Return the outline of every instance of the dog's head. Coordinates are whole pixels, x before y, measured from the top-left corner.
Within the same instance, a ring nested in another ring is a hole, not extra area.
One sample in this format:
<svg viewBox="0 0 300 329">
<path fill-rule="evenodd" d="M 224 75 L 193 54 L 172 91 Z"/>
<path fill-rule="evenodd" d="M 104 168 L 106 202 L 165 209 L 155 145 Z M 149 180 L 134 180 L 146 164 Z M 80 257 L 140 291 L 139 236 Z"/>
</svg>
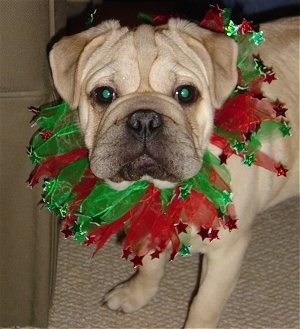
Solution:
<svg viewBox="0 0 300 329">
<path fill-rule="evenodd" d="M 234 42 L 224 35 L 205 30 L 190 22 L 178 19 L 170 19 L 167 25 L 156 27 L 143 25 L 133 30 L 121 26 L 115 21 L 108 21 L 79 34 L 64 38 L 54 46 L 50 54 L 50 60 L 55 86 L 62 97 L 74 109 L 79 108 L 79 121 L 89 153 L 91 168 L 95 175 L 115 186 L 127 186 L 129 182 L 144 179 L 151 181 L 159 187 L 166 187 L 193 176 L 200 170 L 204 151 L 207 147 L 212 132 L 214 110 L 222 105 L 236 84 L 237 78 L 236 62 L 237 58 L 237 48 Z"/>
</svg>

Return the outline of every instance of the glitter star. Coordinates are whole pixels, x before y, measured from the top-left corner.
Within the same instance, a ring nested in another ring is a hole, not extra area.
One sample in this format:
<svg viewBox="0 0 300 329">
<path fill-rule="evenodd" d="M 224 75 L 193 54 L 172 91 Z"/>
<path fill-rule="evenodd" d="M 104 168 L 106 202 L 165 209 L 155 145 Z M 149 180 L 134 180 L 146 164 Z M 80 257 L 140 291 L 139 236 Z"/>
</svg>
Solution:
<svg viewBox="0 0 300 329">
<path fill-rule="evenodd" d="M 239 30 L 240 30 L 242 34 L 246 34 L 253 31 L 252 23 L 254 22 L 250 21 L 247 21 L 244 17 L 243 20 L 241 24 L 239 26 Z"/>
<path fill-rule="evenodd" d="M 144 256 L 140 256 L 136 255 L 133 259 L 129 260 L 133 263 L 133 267 L 135 268 L 139 266 L 143 266 L 142 260 Z"/>
<path fill-rule="evenodd" d="M 243 133 L 243 137 L 245 138 L 245 141 L 250 141 L 251 139 L 251 137 L 253 133 L 252 131 L 248 130 L 247 132 Z"/>
<path fill-rule="evenodd" d="M 210 5 L 210 7 L 215 14 L 220 15 L 222 14 L 223 10 L 220 8 L 218 4 L 214 5 Z"/>
<path fill-rule="evenodd" d="M 285 178 L 288 171 L 282 164 L 280 166 L 276 167 L 275 168 L 277 172 L 277 176 L 285 176 Z"/>
<path fill-rule="evenodd" d="M 279 128 L 282 133 L 283 137 L 290 136 L 292 135 L 291 130 L 291 126 L 290 126 L 284 121 L 282 121 L 281 126 L 280 128 Z"/>
<path fill-rule="evenodd" d="M 208 237 L 210 241 L 210 242 L 215 239 L 219 239 L 218 234 L 219 230 L 210 229 L 209 235 Z"/>
<path fill-rule="evenodd" d="M 186 228 L 187 230 L 188 224 L 185 224 L 180 220 L 178 224 L 175 224 L 176 228 L 178 233 L 187 233 Z"/>
<path fill-rule="evenodd" d="M 210 228 L 206 229 L 208 228 L 201 227 L 200 231 L 197 234 L 201 236 L 203 240 L 207 238 L 211 241 L 210 242 L 215 239 L 219 239 L 218 234 L 219 230 L 217 230 Z"/>
<path fill-rule="evenodd" d="M 131 253 L 131 252 L 130 248 L 126 248 L 128 249 L 123 249 L 123 253 L 121 258 L 123 258 L 127 260 L 128 258 Z"/>
<path fill-rule="evenodd" d="M 200 230 L 197 234 L 201 236 L 202 240 L 202 241 L 207 238 L 208 238 L 208 235 L 209 229 L 203 227 L 202 226 Z"/>
<path fill-rule="evenodd" d="M 42 131 L 44 132 L 40 132 L 40 136 L 44 139 L 46 140 L 51 138 L 53 135 L 53 133 L 49 131 Z"/>
<path fill-rule="evenodd" d="M 227 160 L 228 156 L 223 152 L 219 155 L 220 163 L 221 164 L 227 164 Z"/>
<path fill-rule="evenodd" d="M 179 250 L 179 254 L 183 257 L 186 257 L 191 255 L 191 251 L 190 253 L 192 247 L 190 246 L 185 245 L 183 244 Z"/>
<path fill-rule="evenodd" d="M 229 230 L 230 233 L 233 229 L 237 229 L 237 224 L 236 226 L 237 220 L 230 217 L 231 216 L 226 216 L 226 220 L 225 225 Z"/>
<path fill-rule="evenodd" d="M 177 255 L 177 251 L 176 253 L 175 251 L 171 253 L 169 261 L 173 261 L 174 260 L 176 255 Z"/>
<path fill-rule="evenodd" d="M 87 241 L 87 236 L 85 232 L 76 232 L 74 236 L 74 238 L 77 242 L 82 243 L 86 241 Z"/>
<path fill-rule="evenodd" d="M 263 100 L 261 99 L 265 98 L 263 94 L 264 93 L 258 92 L 257 92 L 253 94 L 253 97 L 259 100 Z"/>
<path fill-rule="evenodd" d="M 70 229 L 71 228 L 67 227 L 61 231 L 64 235 L 64 236 L 66 239 L 74 234 L 73 233 Z"/>
<path fill-rule="evenodd" d="M 244 152 L 245 150 L 245 143 L 243 142 L 238 142 L 233 145 L 232 146 L 233 149 L 238 153 Z"/>
<path fill-rule="evenodd" d="M 225 204 L 233 203 L 232 202 L 232 193 L 225 190 L 222 193 L 222 198 Z"/>
<path fill-rule="evenodd" d="M 184 200 L 190 195 L 192 186 L 188 184 L 187 184 L 184 186 L 180 187 L 180 191 L 179 198 Z"/>
<path fill-rule="evenodd" d="M 263 42 L 265 39 L 264 35 L 263 37 L 263 32 L 261 31 L 259 32 L 253 32 L 251 37 L 250 40 L 254 42 L 253 43 L 257 46 L 259 46 L 261 42 Z"/>
<path fill-rule="evenodd" d="M 246 155 L 245 154 L 243 163 L 249 166 L 249 167 L 255 162 L 255 158 L 254 154 L 249 154 L 251 155 Z"/>
<path fill-rule="evenodd" d="M 91 234 L 87 236 L 87 241 L 85 241 L 85 245 L 89 246 L 89 245 L 97 243 L 95 242 L 96 240 L 96 236 L 95 234 Z"/>
<path fill-rule="evenodd" d="M 276 113 L 276 117 L 282 116 L 284 117 L 286 116 L 285 113 L 287 110 L 287 108 L 284 108 L 284 104 L 282 103 L 278 100 L 274 103 L 273 108 L 273 109 Z"/>
<path fill-rule="evenodd" d="M 232 36 L 236 37 L 238 29 L 238 26 L 233 23 L 234 22 L 230 20 L 228 25 L 225 28 L 225 29 L 227 36 Z"/>
<path fill-rule="evenodd" d="M 270 84 L 272 81 L 277 80 L 276 75 L 275 77 L 275 73 L 271 72 L 267 72 L 267 74 L 266 72 L 263 80 L 264 82 L 268 82 Z"/>
<path fill-rule="evenodd" d="M 255 62 L 255 67 L 259 72 L 262 75 L 266 74 L 265 73 L 266 67 L 261 59 L 259 55 L 255 56 L 253 56 L 254 64 Z"/>
<path fill-rule="evenodd" d="M 156 258 L 160 258 L 159 257 L 161 251 L 158 249 L 157 249 L 151 254 L 151 258 L 152 260 Z"/>
<path fill-rule="evenodd" d="M 34 148 L 30 148 L 30 150 L 28 147 L 27 151 L 30 161 L 34 164 L 39 164 L 41 161 L 41 159 L 36 153 L 33 149 Z"/>
</svg>

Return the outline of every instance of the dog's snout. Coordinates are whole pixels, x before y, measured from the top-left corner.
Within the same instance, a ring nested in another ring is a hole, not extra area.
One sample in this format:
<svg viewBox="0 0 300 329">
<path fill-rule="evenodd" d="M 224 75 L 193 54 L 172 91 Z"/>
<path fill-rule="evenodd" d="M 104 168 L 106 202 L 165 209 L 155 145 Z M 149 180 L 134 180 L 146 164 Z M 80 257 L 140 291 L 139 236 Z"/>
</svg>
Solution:
<svg viewBox="0 0 300 329">
<path fill-rule="evenodd" d="M 154 111 L 150 110 L 137 110 L 128 117 L 127 124 L 129 130 L 132 135 L 138 140 L 142 142 L 147 142 L 151 140 L 155 136 L 156 136 L 162 126 L 162 118 L 160 114 Z"/>
</svg>

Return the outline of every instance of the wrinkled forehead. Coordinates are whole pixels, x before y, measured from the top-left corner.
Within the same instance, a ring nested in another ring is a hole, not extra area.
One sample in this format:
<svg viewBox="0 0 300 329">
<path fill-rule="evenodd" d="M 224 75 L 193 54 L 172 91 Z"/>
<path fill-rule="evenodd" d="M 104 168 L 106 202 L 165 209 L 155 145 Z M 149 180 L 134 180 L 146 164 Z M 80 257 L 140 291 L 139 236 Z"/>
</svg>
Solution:
<svg viewBox="0 0 300 329">
<path fill-rule="evenodd" d="M 83 75 L 87 82 L 87 90 L 92 90 L 95 86 L 100 85 L 107 84 L 119 89 L 120 93 L 128 93 L 136 91 L 139 89 L 144 90 L 148 89 L 165 93 L 169 93 L 174 84 L 195 83 L 206 79 L 205 75 L 205 71 L 199 75 L 199 63 L 195 63 L 192 50 L 188 48 L 178 34 L 162 30 L 155 31 L 153 27 L 146 25 L 141 25 L 137 29 L 128 31 L 125 35 L 119 36 L 115 33 L 110 36 L 102 46 L 96 49 L 87 62 Z"/>
<path fill-rule="evenodd" d="M 101 46 L 94 50 L 93 54 L 89 58 L 86 63 L 81 79 L 83 84 L 87 83 L 86 90 L 91 91 L 96 85 L 124 85 L 126 81 L 130 81 L 130 88 L 136 88 L 140 84 L 139 79 L 137 57 L 137 52 L 134 45 L 133 33 L 128 32 L 120 37 L 117 32 L 114 32 Z"/>
</svg>

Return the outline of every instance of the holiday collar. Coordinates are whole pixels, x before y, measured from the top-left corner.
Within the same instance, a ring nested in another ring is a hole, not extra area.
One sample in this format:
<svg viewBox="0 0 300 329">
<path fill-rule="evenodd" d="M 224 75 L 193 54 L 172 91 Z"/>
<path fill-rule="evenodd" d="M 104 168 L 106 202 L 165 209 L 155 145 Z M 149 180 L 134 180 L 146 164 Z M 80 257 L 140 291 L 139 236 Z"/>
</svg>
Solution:
<svg viewBox="0 0 300 329">
<path fill-rule="evenodd" d="M 278 100 L 274 102 L 266 98 L 261 91 L 261 84 L 270 83 L 277 78 L 270 68 L 266 67 L 258 56 L 251 55 L 264 39 L 263 32 L 254 32 L 251 22 L 245 20 L 239 25 L 235 25 L 230 19 L 230 9 L 221 10 L 218 6 L 211 6 L 204 18 L 199 25 L 217 32 L 224 33 L 235 40 L 239 45 L 238 67 L 239 79 L 237 86 L 221 109 L 216 110 L 213 135 L 210 142 L 223 151 L 218 158 L 207 150 L 204 155 L 202 168 L 193 178 L 185 180 L 175 188 L 159 190 L 151 184 L 145 181 L 135 182 L 125 190 L 117 191 L 95 176 L 90 169 L 88 154 L 79 128 L 77 124 L 76 111 L 71 111 L 68 105 L 64 102 L 51 107 L 31 108 L 36 115 L 33 121 L 41 127 L 31 140 L 29 151 L 29 157 L 36 166 L 29 180 L 31 188 L 45 175 L 43 201 L 47 209 L 64 219 L 63 233 L 66 237 L 73 236 L 75 240 L 86 245 L 95 244 L 97 252 L 111 236 L 122 230 L 126 232 L 122 258 L 130 259 L 134 266 L 141 266 L 143 257 L 149 253 L 152 259 L 157 258 L 171 244 L 171 261 L 178 254 L 185 257 L 191 254 L 190 235 L 193 226 L 201 239 L 212 241 L 218 238 L 219 229 L 233 230 L 237 228 L 237 223 L 230 184 L 230 174 L 226 166 L 226 160 L 231 156 L 241 156 L 241 163 L 248 166 L 257 165 L 274 172 L 278 176 L 286 176 L 288 169 L 259 150 L 264 140 L 291 135 L 291 129 L 285 117 L 286 108 Z M 149 17 L 143 14 L 143 18 L 154 24 L 166 23 L 167 17 L 163 16 Z"/>
</svg>

